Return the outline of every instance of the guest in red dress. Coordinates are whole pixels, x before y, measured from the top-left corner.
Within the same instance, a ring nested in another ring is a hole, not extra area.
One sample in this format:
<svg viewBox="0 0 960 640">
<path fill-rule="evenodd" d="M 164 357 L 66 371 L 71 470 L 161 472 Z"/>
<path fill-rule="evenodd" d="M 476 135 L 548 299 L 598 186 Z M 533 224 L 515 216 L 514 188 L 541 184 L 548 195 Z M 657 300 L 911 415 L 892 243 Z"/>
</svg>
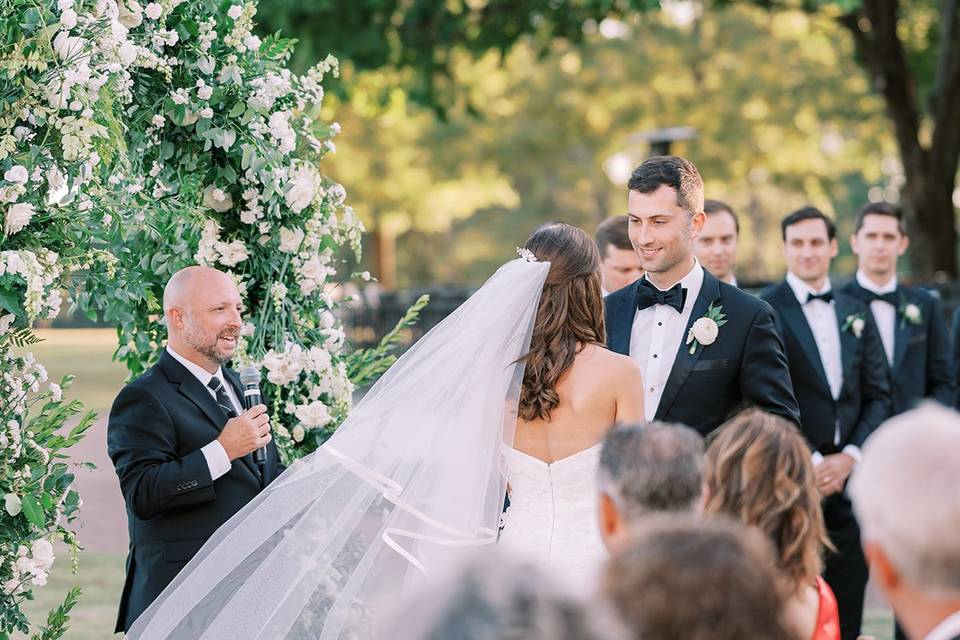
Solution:
<svg viewBox="0 0 960 640">
<path fill-rule="evenodd" d="M 797 428 L 785 419 L 751 408 L 732 419 L 718 431 L 708 448 L 706 480 L 709 497 L 705 512 L 727 514 L 763 531 L 773 542 L 784 587 L 789 595 L 784 615 L 786 625 L 801 638 L 815 640 L 841 640 L 837 602 L 829 586 L 819 575 L 822 568 L 821 553 L 830 543 L 826 531 L 809 448 Z"/>
</svg>

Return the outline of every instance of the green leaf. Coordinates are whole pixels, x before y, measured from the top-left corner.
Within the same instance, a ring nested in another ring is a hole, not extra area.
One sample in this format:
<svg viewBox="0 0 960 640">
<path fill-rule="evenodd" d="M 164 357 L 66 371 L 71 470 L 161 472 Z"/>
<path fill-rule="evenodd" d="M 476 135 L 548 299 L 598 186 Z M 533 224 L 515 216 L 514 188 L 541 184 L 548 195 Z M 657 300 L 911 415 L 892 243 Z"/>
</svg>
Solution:
<svg viewBox="0 0 960 640">
<path fill-rule="evenodd" d="M 39 504 L 36 497 L 32 494 L 27 494 L 21 499 L 22 506 L 22 510 L 25 516 L 30 523 L 39 528 L 45 528 L 45 520 L 44 513 Z"/>
</svg>

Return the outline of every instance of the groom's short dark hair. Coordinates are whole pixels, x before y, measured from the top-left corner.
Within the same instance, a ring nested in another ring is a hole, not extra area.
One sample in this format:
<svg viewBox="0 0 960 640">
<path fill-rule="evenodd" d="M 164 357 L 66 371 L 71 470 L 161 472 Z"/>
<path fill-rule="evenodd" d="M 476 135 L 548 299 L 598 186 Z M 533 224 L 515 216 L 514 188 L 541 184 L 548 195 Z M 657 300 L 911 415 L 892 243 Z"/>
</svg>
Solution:
<svg viewBox="0 0 960 640">
<path fill-rule="evenodd" d="M 696 167 L 690 161 L 678 156 L 654 156 L 645 161 L 634 170 L 628 182 L 628 189 L 646 194 L 654 192 L 663 185 L 671 187 L 677 194 L 677 205 L 692 217 L 704 210 L 704 187 L 702 178 Z"/>
<path fill-rule="evenodd" d="M 781 223 L 782 237 L 786 242 L 786 231 L 788 227 L 805 220 L 816 219 L 822 220 L 827 228 L 828 240 L 832 240 L 836 238 L 836 226 L 832 219 L 814 206 L 806 206 L 791 213 L 784 218 Z"/>
</svg>

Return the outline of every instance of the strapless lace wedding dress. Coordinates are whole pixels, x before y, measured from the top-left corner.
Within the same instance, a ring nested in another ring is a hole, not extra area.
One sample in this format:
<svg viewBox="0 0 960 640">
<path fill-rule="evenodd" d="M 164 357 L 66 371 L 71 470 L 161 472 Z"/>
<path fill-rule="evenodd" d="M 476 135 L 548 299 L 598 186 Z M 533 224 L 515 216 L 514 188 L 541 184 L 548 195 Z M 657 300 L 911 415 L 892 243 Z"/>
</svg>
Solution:
<svg viewBox="0 0 960 640">
<path fill-rule="evenodd" d="M 593 589 L 607 556 L 598 528 L 596 476 L 601 446 L 600 443 L 550 464 L 509 447 L 504 448 L 504 465 L 510 487 L 510 505 L 504 516 L 499 541 L 507 550 L 519 556 L 533 559 L 581 589 Z"/>
</svg>

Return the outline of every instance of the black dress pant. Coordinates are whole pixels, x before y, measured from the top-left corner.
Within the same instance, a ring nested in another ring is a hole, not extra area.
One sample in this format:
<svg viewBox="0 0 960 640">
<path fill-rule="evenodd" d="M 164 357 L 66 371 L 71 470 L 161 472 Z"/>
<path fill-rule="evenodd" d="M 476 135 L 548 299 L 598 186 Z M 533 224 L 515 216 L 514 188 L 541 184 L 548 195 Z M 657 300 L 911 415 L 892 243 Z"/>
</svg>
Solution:
<svg viewBox="0 0 960 640">
<path fill-rule="evenodd" d="M 835 594 L 838 604 L 842 640 L 855 640 L 860 633 L 862 624 L 865 590 L 869 575 L 866 561 L 861 546 L 859 528 L 853 513 L 850 501 L 841 493 L 825 498 L 823 502 L 824 517 L 830 540 L 836 548 L 835 552 L 827 552 L 823 576 Z"/>
</svg>

